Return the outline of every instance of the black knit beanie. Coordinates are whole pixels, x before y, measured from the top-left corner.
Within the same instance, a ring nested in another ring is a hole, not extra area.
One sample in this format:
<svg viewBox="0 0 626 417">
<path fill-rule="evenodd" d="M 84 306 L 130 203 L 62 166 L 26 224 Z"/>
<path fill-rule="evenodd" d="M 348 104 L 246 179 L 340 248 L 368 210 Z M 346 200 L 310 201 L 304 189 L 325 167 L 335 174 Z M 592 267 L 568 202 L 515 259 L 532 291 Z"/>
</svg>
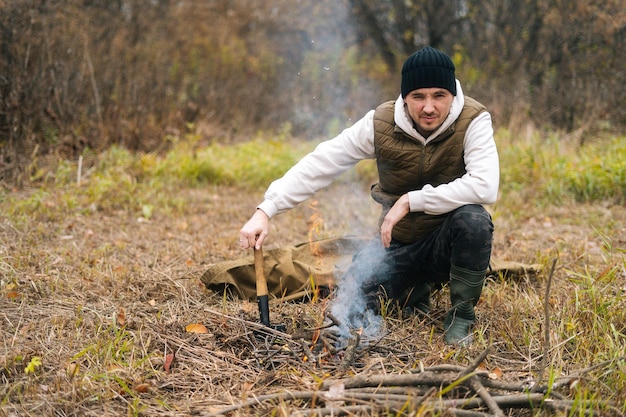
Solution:
<svg viewBox="0 0 626 417">
<path fill-rule="evenodd" d="M 421 88 L 430 88 L 437 87 L 446 89 L 456 96 L 455 66 L 449 56 L 442 52 L 427 45 L 407 58 L 402 67 L 402 73 L 401 92 L 403 98 L 413 90 Z"/>
</svg>

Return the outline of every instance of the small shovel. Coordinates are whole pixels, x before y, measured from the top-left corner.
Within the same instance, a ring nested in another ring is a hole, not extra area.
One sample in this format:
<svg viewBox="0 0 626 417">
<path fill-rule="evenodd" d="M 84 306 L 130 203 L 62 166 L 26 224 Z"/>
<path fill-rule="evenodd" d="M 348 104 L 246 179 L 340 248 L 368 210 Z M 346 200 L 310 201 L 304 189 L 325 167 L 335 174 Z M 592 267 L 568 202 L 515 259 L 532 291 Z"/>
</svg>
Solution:
<svg viewBox="0 0 626 417">
<path fill-rule="evenodd" d="M 264 261 L 262 249 L 258 249 L 254 248 L 254 261 L 256 281 L 256 286 L 257 300 L 260 316 L 261 325 L 262 324 L 270 328 L 269 309 L 268 289 L 264 269 Z"/>
<path fill-rule="evenodd" d="M 269 306 L 268 290 L 264 267 L 264 258 L 262 249 L 258 249 L 254 248 L 254 261 L 256 281 L 257 300 L 260 316 L 260 322 L 265 326 L 283 332 L 287 329 L 284 325 L 270 325 Z"/>
</svg>

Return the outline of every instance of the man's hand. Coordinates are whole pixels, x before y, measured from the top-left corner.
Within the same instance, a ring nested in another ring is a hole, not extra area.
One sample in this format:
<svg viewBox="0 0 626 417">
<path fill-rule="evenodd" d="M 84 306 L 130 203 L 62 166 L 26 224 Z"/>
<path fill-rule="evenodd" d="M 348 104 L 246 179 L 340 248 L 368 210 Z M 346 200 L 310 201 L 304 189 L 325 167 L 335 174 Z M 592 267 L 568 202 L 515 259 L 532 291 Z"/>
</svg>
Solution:
<svg viewBox="0 0 626 417">
<path fill-rule="evenodd" d="M 245 249 L 252 248 L 261 249 L 263 242 L 269 233 L 269 218 L 266 213 L 259 209 L 258 208 L 248 222 L 244 225 L 240 231 L 240 247 Z"/>
<path fill-rule="evenodd" d="M 393 227 L 403 218 L 408 214 L 410 210 L 408 194 L 404 194 L 399 198 L 386 215 L 380 228 L 382 244 L 386 248 L 390 247 Z"/>
</svg>

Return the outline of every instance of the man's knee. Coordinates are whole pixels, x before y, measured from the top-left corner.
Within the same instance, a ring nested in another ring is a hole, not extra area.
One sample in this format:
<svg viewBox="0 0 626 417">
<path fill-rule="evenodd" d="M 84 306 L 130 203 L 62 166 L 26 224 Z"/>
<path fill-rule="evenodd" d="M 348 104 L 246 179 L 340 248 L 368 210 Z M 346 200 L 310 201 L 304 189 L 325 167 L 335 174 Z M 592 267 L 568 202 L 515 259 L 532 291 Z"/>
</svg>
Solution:
<svg viewBox="0 0 626 417">
<path fill-rule="evenodd" d="M 482 271 L 488 267 L 491 254 L 493 237 L 493 223 L 489 214 L 482 206 L 474 205 L 469 205 L 458 208 L 450 219 L 450 227 L 452 247 L 451 260 L 453 265 L 475 271 Z"/>
<path fill-rule="evenodd" d="M 490 240 L 493 233 L 494 226 L 490 215 L 482 205 L 466 205 L 457 209 L 452 213 L 450 221 L 452 228 L 470 237 L 475 237 L 482 241 L 486 238 Z"/>
</svg>

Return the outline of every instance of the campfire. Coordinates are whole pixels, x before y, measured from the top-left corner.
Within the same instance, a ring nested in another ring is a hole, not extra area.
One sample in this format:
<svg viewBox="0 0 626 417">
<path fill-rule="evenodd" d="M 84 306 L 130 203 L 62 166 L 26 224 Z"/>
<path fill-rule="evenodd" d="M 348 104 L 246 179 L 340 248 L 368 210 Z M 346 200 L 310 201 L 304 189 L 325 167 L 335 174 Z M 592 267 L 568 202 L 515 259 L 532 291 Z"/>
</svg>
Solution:
<svg viewBox="0 0 626 417">
<path fill-rule="evenodd" d="M 349 330 L 347 337 L 341 329 L 346 326 L 330 313 L 326 313 L 327 323 L 320 327 L 300 329 L 290 336 L 286 334 L 275 330 L 277 326 L 265 327 L 255 327 L 253 332 L 257 340 L 262 341 L 262 347 L 258 348 L 256 352 L 259 358 L 259 363 L 269 367 L 276 361 L 281 362 L 294 359 L 302 363 L 307 363 L 317 369 L 323 369 L 327 371 L 332 371 L 346 372 L 354 363 L 360 350 L 366 348 L 368 344 L 361 346 L 361 336 L 363 332 L 363 328 Z M 290 341 L 299 345 L 300 351 L 291 349 L 284 349 L 285 337 Z"/>
<path fill-rule="evenodd" d="M 299 341 L 305 354 L 304 360 L 320 366 L 323 363 L 331 363 L 338 364 L 337 368 L 340 372 L 344 372 L 353 364 L 360 341 L 363 329 L 350 329 L 350 337 L 346 338 L 341 336 L 339 329 L 345 325 L 337 320 L 331 313 L 326 313 L 330 323 L 325 326 L 301 332 L 298 336 Z"/>
</svg>

